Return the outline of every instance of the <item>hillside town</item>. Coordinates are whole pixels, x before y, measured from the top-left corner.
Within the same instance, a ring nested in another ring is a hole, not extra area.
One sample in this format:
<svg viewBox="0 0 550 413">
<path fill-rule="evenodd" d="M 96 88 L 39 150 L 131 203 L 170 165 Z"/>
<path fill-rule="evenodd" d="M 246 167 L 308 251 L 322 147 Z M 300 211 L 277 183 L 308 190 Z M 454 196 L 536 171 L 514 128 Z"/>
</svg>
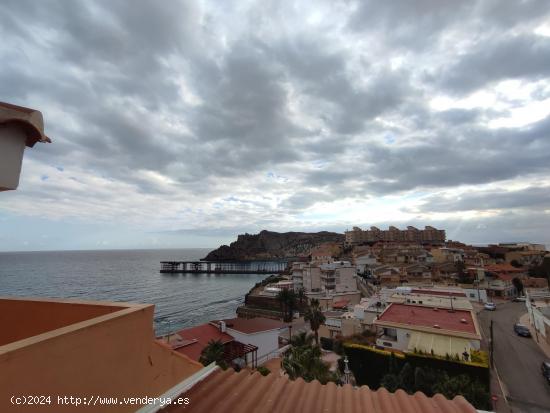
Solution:
<svg viewBox="0 0 550 413">
<path fill-rule="evenodd" d="M 539 348 L 538 369 L 550 356 L 550 293 L 548 287 L 550 256 L 544 245 L 524 242 L 482 246 L 474 246 L 446 239 L 444 230 L 428 227 L 422 230 L 409 226 L 404 231 L 393 227 L 383 230 L 373 227 L 365 232 L 357 227 L 345 233 L 345 242 L 324 242 L 288 262 L 287 268 L 256 285 L 246 296 L 244 304 L 237 309 L 237 318 L 219 320 L 174 332 L 161 338 L 176 351 L 206 365 L 214 360 L 221 365 L 238 369 L 255 369 L 263 374 L 340 384 L 367 385 L 372 389 L 385 388 L 391 391 L 402 389 L 411 394 L 418 390 L 430 395 L 441 392 L 451 399 L 461 394 L 478 409 L 502 411 L 514 403 L 508 385 L 510 377 L 503 375 L 509 366 L 501 365 L 505 344 L 498 341 L 493 329 L 500 331 L 502 320 L 515 325 L 505 335 L 532 336 L 533 345 Z M 538 407 L 544 406 L 548 373 L 535 373 L 529 380 L 541 382 L 528 387 L 526 391 L 540 390 Z M 426 383 L 404 383 L 402 376 L 412 370 L 433 378 Z M 504 320 L 497 319 L 500 313 L 506 314 Z M 448 380 L 447 387 L 436 384 Z M 510 318 L 510 310 L 518 317 Z"/>
</svg>

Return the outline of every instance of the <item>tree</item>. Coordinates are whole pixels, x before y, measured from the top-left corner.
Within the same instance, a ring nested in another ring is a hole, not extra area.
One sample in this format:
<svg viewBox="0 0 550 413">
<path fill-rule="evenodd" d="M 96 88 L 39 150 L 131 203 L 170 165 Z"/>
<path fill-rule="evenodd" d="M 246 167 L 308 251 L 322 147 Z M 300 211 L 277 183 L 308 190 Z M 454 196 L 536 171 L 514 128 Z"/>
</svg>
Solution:
<svg viewBox="0 0 550 413">
<path fill-rule="evenodd" d="M 519 295 L 522 295 L 524 288 L 523 284 L 520 278 L 516 277 L 512 279 L 512 282 L 517 291 L 518 296 Z"/>
<path fill-rule="evenodd" d="M 283 314 L 283 321 L 288 322 L 292 321 L 294 310 L 296 306 L 296 297 L 295 292 L 287 289 L 283 289 L 278 293 L 277 298 L 281 305 L 281 310 Z"/>
<path fill-rule="evenodd" d="M 319 300 L 315 299 L 312 299 L 309 306 L 306 311 L 304 315 L 304 320 L 310 323 L 310 329 L 314 332 L 315 340 L 317 347 L 319 346 L 318 328 L 324 323 L 326 319 L 319 306 Z"/>
<path fill-rule="evenodd" d="M 300 377 L 307 382 L 314 380 L 318 380 L 321 384 L 325 384 L 329 381 L 336 381 L 335 375 L 331 373 L 328 365 L 321 358 L 321 349 L 317 346 L 304 346 L 296 347 L 294 346 L 285 352 L 283 359 L 280 366 L 292 381 Z"/>
<path fill-rule="evenodd" d="M 291 345 L 296 347 L 311 346 L 312 343 L 314 339 L 313 335 L 309 334 L 305 332 L 301 332 L 297 335 L 294 335 L 291 339 Z"/>
<path fill-rule="evenodd" d="M 300 307 L 304 306 L 303 305 L 304 300 L 306 299 L 305 290 L 304 288 L 300 288 L 297 293 L 296 296 L 300 304 Z"/>
<path fill-rule="evenodd" d="M 457 274 L 458 282 L 462 284 L 470 284 L 473 282 L 472 281 L 465 270 L 466 269 L 465 265 L 463 261 L 459 261 L 455 263 L 455 265 L 457 270 Z"/>
<path fill-rule="evenodd" d="M 210 340 L 207 345 L 202 351 L 199 360 L 199 362 L 206 366 L 214 362 L 224 369 L 228 367 L 224 359 L 224 344 L 219 340 Z"/>
</svg>

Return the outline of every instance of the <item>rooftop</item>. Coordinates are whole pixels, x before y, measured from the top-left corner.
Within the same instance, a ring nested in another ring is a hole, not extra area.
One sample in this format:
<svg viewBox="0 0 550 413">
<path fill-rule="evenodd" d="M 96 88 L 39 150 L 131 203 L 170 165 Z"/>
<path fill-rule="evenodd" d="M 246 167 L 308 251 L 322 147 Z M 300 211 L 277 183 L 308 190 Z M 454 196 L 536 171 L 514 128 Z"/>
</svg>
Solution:
<svg viewBox="0 0 550 413">
<path fill-rule="evenodd" d="M 384 324 L 386 323 L 401 324 L 410 327 L 423 327 L 432 329 L 444 330 L 448 332 L 458 332 L 479 335 L 471 312 L 464 310 L 455 310 L 451 312 L 447 309 L 442 309 L 396 303 L 391 303 L 380 316 L 376 323 Z"/>
<path fill-rule="evenodd" d="M 443 290 L 425 289 L 413 289 L 412 288 L 411 293 L 416 294 L 433 295 L 450 297 L 448 296 L 459 297 L 466 297 L 465 293 L 461 291 L 447 291 Z"/>
<path fill-rule="evenodd" d="M 525 272 L 525 269 L 521 268 L 517 268 L 509 264 L 503 263 L 501 264 L 494 264 L 485 266 L 485 270 L 491 272 L 499 273 L 504 272 L 521 273 Z"/>
<path fill-rule="evenodd" d="M 248 319 L 242 318 L 236 318 L 221 320 L 213 322 L 217 324 L 221 321 L 225 322 L 227 328 L 246 334 L 253 334 L 268 331 L 281 329 L 287 327 L 287 325 L 279 321 L 261 317 Z"/>
<path fill-rule="evenodd" d="M 224 344 L 228 342 L 233 341 L 233 337 L 226 333 L 221 332 L 219 328 L 211 324 L 208 323 L 185 329 L 176 333 L 183 341 L 181 346 L 174 348 L 179 353 L 184 354 L 193 360 L 198 361 L 203 350 L 211 339 L 215 341 L 219 340 Z"/>
<path fill-rule="evenodd" d="M 180 396 L 190 398 L 190 405 L 171 405 L 162 410 L 163 413 L 174 413 L 191 411 L 195 413 L 211 413 L 235 411 L 241 413 L 262 412 L 292 413 L 296 412 L 307 413 L 319 412 L 364 413 L 475 413 L 476 409 L 460 395 L 450 400 L 439 394 L 430 398 L 420 392 L 410 395 L 402 390 L 391 393 L 382 388 L 373 392 L 366 385 L 354 390 L 351 385 L 337 386 L 333 383 L 322 385 L 317 381 L 307 383 L 300 379 L 292 381 L 285 377 L 271 373 L 265 377 L 256 372 L 252 374 L 244 369 L 239 374 L 229 369 L 224 371 L 218 370 L 212 373 Z"/>
</svg>

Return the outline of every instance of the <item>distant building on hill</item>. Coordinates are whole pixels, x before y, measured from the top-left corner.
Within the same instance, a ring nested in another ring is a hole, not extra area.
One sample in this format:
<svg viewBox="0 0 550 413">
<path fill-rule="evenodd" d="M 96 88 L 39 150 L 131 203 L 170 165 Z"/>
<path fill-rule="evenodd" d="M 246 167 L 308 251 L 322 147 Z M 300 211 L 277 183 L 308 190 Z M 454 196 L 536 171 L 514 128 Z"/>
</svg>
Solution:
<svg viewBox="0 0 550 413">
<path fill-rule="evenodd" d="M 401 230 L 391 225 L 388 230 L 382 230 L 373 226 L 368 230 L 363 230 L 359 227 L 355 227 L 350 231 L 345 231 L 345 241 L 346 245 L 357 245 L 362 243 L 382 241 L 399 242 L 408 242 L 429 243 L 440 244 L 445 242 L 446 238 L 445 230 L 441 230 L 427 225 L 423 230 L 418 229 L 412 226 L 408 226 L 406 230 Z"/>
</svg>

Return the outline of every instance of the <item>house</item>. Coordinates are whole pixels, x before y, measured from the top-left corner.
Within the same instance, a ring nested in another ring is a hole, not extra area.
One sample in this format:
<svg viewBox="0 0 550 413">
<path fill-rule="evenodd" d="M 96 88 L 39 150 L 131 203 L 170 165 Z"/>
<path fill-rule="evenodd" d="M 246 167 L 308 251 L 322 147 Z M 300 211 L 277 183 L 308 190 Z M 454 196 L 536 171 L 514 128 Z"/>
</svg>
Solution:
<svg viewBox="0 0 550 413">
<path fill-rule="evenodd" d="M 440 263 L 435 263 L 431 265 L 432 279 L 438 281 L 452 282 L 456 282 L 458 274 L 458 269 L 455 262 L 444 262 Z"/>
<path fill-rule="evenodd" d="M 271 356 L 278 356 L 279 346 L 279 335 L 288 329 L 287 325 L 279 321 L 261 317 L 247 319 L 245 318 L 236 318 L 220 320 L 212 322 L 233 338 L 236 341 L 248 345 L 257 346 L 256 359 L 258 363 L 265 361 Z"/>
<path fill-rule="evenodd" d="M 526 276 L 526 270 L 522 268 L 518 268 L 506 263 L 496 264 L 488 265 L 484 267 L 486 274 L 491 275 L 498 275 L 502 274 L 509 275 L 513 277 L 522 277 Z"/>
<path fill-rule="evenodd" d="M 492 263 L 488 254 L 482 253 L 472 248 L 465 248 L 464 251 L 464 262 L 466 266 L 473 267 L 482 267 L 487 264 Z"/>
<path fill-rule="evenodd" d="M 443 247 L 439 248 L 434 248 L 430 251 L 433 257 L 433 261 L 437 263 L 449 262 L 453 262 L 455 263 L 460 262 L 464 262 L 465 254 L 464 250 L 460 248 Z"/>
<path fill-rule="evenodd" d="M 354 260 L 358 275 L 359 274 L 363 274 L 367 273 L 369 268 L 378 266 L 380 264 L 378 260 L 374 254 L 370 252 L 363 253 L 365 254 L 355 256 Z"/>
<path fill-rule="evenodd" d="M 175 333 L 166 336 L 161 338 L 177 352 L 185 355 L 191 359 L 199 362 L 203 349 L 212 341 L 220 341 L 223 345 L 235 340 L 234 338 L 212 323 L 207 323 L 181 330 Z M 232 360 L 228 360 L 230 363 Z"/>
<path fill-rule="evenodd" d="M 464 292 L 459 289 L 452 290 L 426 289 L 402 287 L 395 289 L 395 293 L 390 296 L 387 300 L 388 303 L 396 303 L 420 305 L 427 307 L 445 309 L 458 309 L 471 311 L 473 308 L 471 303 Z"/>
<path fill-rule="evenodd" d="M 474 313 L 470 310 L 452 310 L 420 305 L 412 305 L 396 303 L 391 303 L 382 313 L 374 323 L 381 331 L 376 341 L 377 345 L 405 352 L 414 352 L 420 350 L 424 352 L 444 357 L 448 355 L 461 355 L 465 352 L 469 353 L 473 350 L 479 350 L 481 339 L 480 331 Z"/>
<path fill-rule="evenodd" d="M 432 272 L 429 266 L 417 263 L 403 267 L 401 269 L 402 276 L 401 281 L 410 282 L 418 282 L 422 283 L 431 282 L 432 278 Z"/>
<path fill-rule="evenodd" d="M 326 291 L 338 293 L 354 292 L 357 291 L 356 268 L 347 261 L 336 261 L 329 264 L 321 264 L 320 270 L 321 291 Z"/>
<path fill-rule="evenodd" d="M 388 265 L 384 265 L 375 268 L 371 270 L 371 276 L 378 281 L 381 286 L 396 286 L 400 285 L 401 281 L 401 272 L 396 268 Z"/>
<path fill-rule="evenodd" d="M 517 291 L 512 281 L 514 276 L 507 274 L 499 274 L 492 277 L 487 278 L 487 289 L 489 296 L 494 297 L 505 298 L 509 298 L 517 296 Z"/>
<path fill-rule="evenodd" d="M 104 397 L 158 397 L 203 369 L 202 365 L 174 351 L 168 346 L 154 339 L 153 325 L 154 305 L 73 300 L 0 297 L 0 318 L 2 325 L 0 332 L 0 412 L 29 412 L 29 405 L 21 405 L 19 409 L 9 401 L 13 395 L 50 395 L 53 403 L 40 405 L 39 412 L 54 412 L 79 410 L 74 406 L 60 406 L 57 402 L 57 395 L 66 395 L 84 400 L 93 395 Z M 97 407 L 100 412 L 135 412 L 141 404 Z"/>
</svg>

